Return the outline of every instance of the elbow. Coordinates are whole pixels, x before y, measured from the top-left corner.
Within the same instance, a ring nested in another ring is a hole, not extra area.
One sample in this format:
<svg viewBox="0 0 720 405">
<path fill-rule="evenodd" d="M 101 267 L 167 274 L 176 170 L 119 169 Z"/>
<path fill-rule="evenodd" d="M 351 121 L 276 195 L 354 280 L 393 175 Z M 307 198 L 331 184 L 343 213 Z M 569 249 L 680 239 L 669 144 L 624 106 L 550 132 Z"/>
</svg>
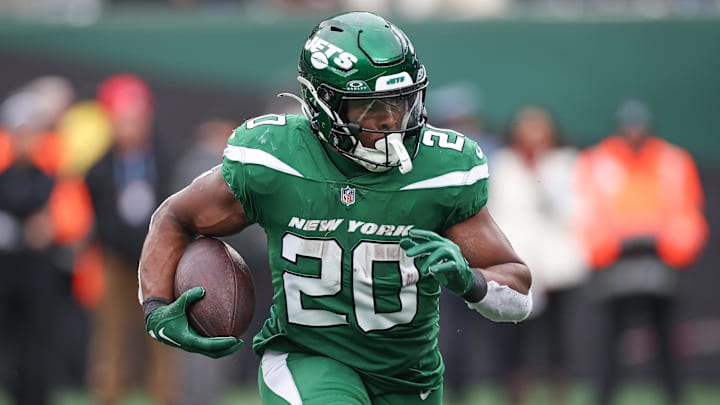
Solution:
<svg viewBox="0 0 720 405">
<path fill-rule="evenodd" d="M 508 321 L 517 322 L 523 321 L 529 317 L 532 312 L 533 308 L 533 303 L 532 294 L 528 293 L 524 295 L 523 302 L 511 317 Z"/>
<path fill-rule="evenodd" d="M 532 285 L 532 275 L 528 267 L 523 264 L 519 275 L 518 276 L 518 286 L 517 290 L 521 293 L 526 295 L 530 295 L 529 292 Z"/>
<path fill-rule="evenodd" d="M 150 228 L 155 224 L 162 222 L 174 217 L 172 210 L 172 200 L 173 196 L 170 196 L 163 201 L 155 210 L 151 216 L 150 221 Z"/>
<path fill-rule="evenodd" d="M 148 231 L 148 235 L 159 234 L 165 234 L 169 232 L 173 234 L 183 233 L 190 237 L 194 236 L 196 233 L 183 224 L 174 208 L 173 201 L 173 195 L 164 200 L 154 212 L 151 216 Z"/>
</svg>

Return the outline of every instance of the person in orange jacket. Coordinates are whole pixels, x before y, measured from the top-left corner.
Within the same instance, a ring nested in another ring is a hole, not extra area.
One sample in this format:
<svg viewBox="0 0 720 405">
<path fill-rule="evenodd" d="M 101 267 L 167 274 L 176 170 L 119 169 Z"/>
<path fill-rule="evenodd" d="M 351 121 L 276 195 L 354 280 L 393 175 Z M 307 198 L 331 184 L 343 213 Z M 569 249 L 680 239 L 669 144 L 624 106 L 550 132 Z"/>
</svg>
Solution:
<svg viewBox="0 0 720 405">
<path fill-rule="evenodd" d="M 12 94 L 0 105 L 0 269 L 4 270 L 0 290 L 0 317 L 2 324 L 14 325 L 3 332 L 4 343 L 10 347 L 5 365 L 12 367 L 7 387 L 14 402 L 18 404 L 47 404 L 54 368 L 64 360 L 48 351 L 47 340 L 56 340 L 59 330 L 56 324 L 62 311 L 62 284 L 59 270 L 64 264 L 62 258 L 71 257 L 75 246 L 89 231 L 92 221 L 90 198 L 82 180 L 61 175 L 60 163 L 64 157 L 64 150 L 58 136 L 53 130 L 55 115 L 52 107 L 64 105 L 64 99 L 56 103 L 43 96 L 64 93 L 65 79 L 54 77 L 42 77 Z"/>
<path fill-rule="evenodd" d="M 600 391 L 600 404 L 610 403 L 616 385 L 619 365 L 618 353 L 621 333 L 638 314 L 647 317 L 658 338 L 660 368 L 664 385 L 673 404 L 681 400 L 682 392 L 672 352 L 671 312 L 677 271 L 693 264 L 707 241 L 708 228 L 703 212 L 703 193 L 696 165 L 688 151 L 650 134 L 651 111 L 640 101 L 629 100 L 620 104 L 617 113 L 619 132 L 606 138 L 596 145 L 582 152 L 576 166 L 576 184 L 581 200 L 578 222 L 580 237 L 593 268 L 598 271 L 593 281 L 593 290 L 608 312 L 608 326 L 605 338 L 606 351 L 602 352 Z"/>
</svg>

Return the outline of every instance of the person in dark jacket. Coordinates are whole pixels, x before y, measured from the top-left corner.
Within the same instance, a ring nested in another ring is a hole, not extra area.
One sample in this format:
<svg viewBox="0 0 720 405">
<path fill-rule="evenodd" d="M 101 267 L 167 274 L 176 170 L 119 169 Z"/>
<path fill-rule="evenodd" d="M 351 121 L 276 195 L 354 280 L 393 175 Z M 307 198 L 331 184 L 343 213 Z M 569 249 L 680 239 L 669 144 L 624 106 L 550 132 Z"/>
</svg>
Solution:
<svg viewBox="0 0 720 405">
<path fill-rule="evenodd" d="M 121 74 L 110 77 L 100 84 L 97 96 L 98 103 L 105 109 L 112 124 L 114 141 L 113 146 L 88 172 L 86 179 L 94 205 L 96 234 L 103 252 L 105 291 L 94 317 L 89 360 L 89 383 L 96 401 L 103 404 L 111 404 L 122 400 L 132 384 L 142 382 L 146 391 L 158 403 L 172 403 L 178 376 L 176 354 L 159 345 L 146 345 L 152 340 L 133 326 L 142 320 L 142 312 L 126 311 L 130 304 L 136 300 L 137 288 L 136 272 L 143 241 L 153 212 L 162 198 L 158 170 L 156 150 L 153 146 L 153 97 L 148 85 L 140 78 L 131 74 Z M 130 381 L 136 369 L 144 371 L 139 381 Z M 144 361 L 140 367 L 132 361 Z"/>
</svg>

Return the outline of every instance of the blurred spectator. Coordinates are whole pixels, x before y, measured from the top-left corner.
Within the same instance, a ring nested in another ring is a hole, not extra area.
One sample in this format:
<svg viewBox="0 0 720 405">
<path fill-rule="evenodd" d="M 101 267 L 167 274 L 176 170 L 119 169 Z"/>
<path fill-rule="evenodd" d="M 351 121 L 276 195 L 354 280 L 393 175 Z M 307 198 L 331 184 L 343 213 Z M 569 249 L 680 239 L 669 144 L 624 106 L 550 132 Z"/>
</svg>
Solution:
<svg viewBox="0 0 720 405">
<path fill-rule="evenodd" d="M 173 174 L 172 186 L 173 190 L 178 190 L 188 184 L 196 177 L 204 172 L 221 163 L 223 151 L 227 144 L 227 140 L 237 126 L 236 122 L 226 119 L 216 118 L 207 120 L 198 125 L 195 136 L 195 143 L 177 161 Z"/>
<path fill-rule="evenodd" d="M 84 181 L 84 170 L 77 170 L 92 158 L 92 145 L 98 143 L 86 138 L 78 143 L 79 128 L 89 126 L 91 116 L 76 113 L 87 103 L 75 104 L 75 89 L 68 79 L 58 76 L 41 76 L 29 82 L 23 89 L 37 99 L 32 126 L 43 135 L 42 159 L 37 160 L 47 167 L 51 167 L 55 183 L 48 204 L 54 242 L 49 249 L 53 270 L 52 277 L 59 277 L 59 282 L 52 283 L 56 289 L 51 295 L 54 300 L 52 325 L 47 325 L 54 339 L 63 343 L 63 349 L 46 361 L 45 367 L 49 373 L 51 388 L 63 386 L 84 386 L 87 358 L 87 331 L 89 324 L 86 298 L 78 294 L 77 284 L 78 276 L 92 269 L 99 275 L 102 271 L 101 260 L 96 259 L 96 246 L 86 244 L 93 220 L 92 205 L 87 187 Z"/>
<path fill-rule="evenodd" d="M 46 350 L 49 346 L 45 338 L 46 326 L 53 318 L 54 301 L 52 295 L 55 290 L 49 247 L 52 241 L 52 229 L 49 215 L 48 202 L 55 183 L 52 172 L 38 163 L 37 144 L 46 140 L 31 124 L 37 113 L 38 100 L 29 91 L 11 95 L 2 105 L 2 121 L 8 133 L 0 133 L 0 150 L 3 156 L 0 171 L 0 268 L 4 269 L 0 292 L 0 307 L 3 325 L 14 325 L 4 329 L 4 338 L 8 339 L 9 391 L 16 404 L 45 404 L 48 400 L 49 383 L 48 372 L 44 364 L 50 353 Z"/>
<path fill-rule="evenodd" d="M 396 0 L 392 1 L 386 0 L 343 0 L 339 2 L 344 10 L 364 10 L 382 14 L 393 14 L 404 18 L 417 19 L 432 19 L 440 15 L 463 19 L 486 18 L 500 15 L 509 10 L 513 0 Z"/>
<path fill-rule="evenodd" d="M 73 100 L 74 92 L 68 81 L 63 78 L 49 76 L 36 79 L 6 99 L 0 109 L 0 268 L 7 270 L 0 285 L 0 323 L 14 327 L 4 329 L 5 345 L 10 348 L 7 354 L 10 376 L 9 389 L 12 397 L 17 404 L 43 404 L 47 402 L 50 387 L 60 364 L 68 359 L 63 354 L 53 355 L 47 351 L 52 342 L 65 342 L 60 318 L 66 314 L 67 304 L 71 305 L 69 291 L 59 270 L 68 270 L 71 266 L 71 247 L 88 232 L 90 224 L 89 198 L 82 182 L 62 177 L 59 166 L 64 158 L 64 151 L 54 128 L 57 121 Z"/>
<path fill-rule="evenodd" d="M 140 251 L 152 212 L 164 197 L 161 190 L 163 174 L 157 164 L 157 151 L 154 146 L 153 121 L 153 98 L 150 88 L 141 78 L 131 74 L 120 74 L 108 78 L 100 84 L 97 95 L 98 102 L 106 111 L 112 125 L 113 143 L 111 148 L 89 171 L 86 177 L 96 214 L 95 221 L 97 236 L 101 244 L 104 266 L 105 288 L 103 297 L 94 314 L 90 353 L 89 371 L 90 385 L 97 402 L 103 404 L 116 403 L 126 395 L 133 383 L 142 383 L 155 401 L 165 404 L 174 402 L 179 389 L 179 364 L 175 353 L 165 346 L 150 343 L 152 339 L 136 326 L 142 322 L 142 311 L 126 311 L 136 306 L 137 282 L 137 270 Z"/>
<path fill-rule="evenodd" d="M 696 166 L 691 156 L 683 149 L 650 134 L 651 113 L 647 106 L 638 101 L 629 100 L 621 103 L 617 111 L 618 134 L 610 136 L 582 153 L 576 168 L 577 182 L 581 195 L 580 230 L 593 267 L 597 272 L 592 283 L 592 290 L 606 309 L 609 323 L 605 335 L 606 348 L 602 355 L 602 372 L 600 386 L 600 404 L 609 404 L 618 380 L 621 334 L 639 316 L 649 323 L 656 336 L 662 382 L 672 403 L 679 403 L 682 395 L 677 366 L 673 354 L 671 315 L 676 278 L 675 270 L 687 267 L 697 258 L 707 239 L 708 229 L 703 214 L 703 194 Z"/>
<path fill-rule="evenodd" d="M 85 371 L 85 357 L 87 349 L 86 330 L 88 326 L 87 314 L 74 299 L 71 286 L 76 259 L 84 249 L 84 242 L 90 231 L 93 218 L 92 207 L 88 191 L 82 176 L 66 169 L 73 156 L 59 127 L 76 100 L 74 86 L 66 78 L 58 76 L 41 76 L 29 82 L 24 88 L 39 98 L 38 111 L 34 125 L 41 128 L 47 138 L 52 139 L 57 158 L 52 158 L 53 162 L 56 184 L 50 197 L 49 208 L 54 237 L 51 254 L 54 277 L 59 277 L 60 281 L 52 295 L 54 299 L 54 325 L 52 334 L 59 342 L 64 342 L 62 351 L 53 356 L 46 366 L 50 374 L 52 387 L 63 385 L 82 385 Z M 42 153 L 47 156 L 48 150 Z"/>
<path fill-rule="evenodd" d="M 4 17 L 8 17 L 37 20 L 48 22 L 61 23 L 78 26 L 90 25 L 99 19 L 103 10 L 104 4 L 107 0 L 8 0 L 0 2 L 0 14 Z"/>
<path fill-rule="evenodd" d="M 493 332 L 497 334 L 500 359 L 498 363 L 510 403 L 523 403 L 528 387 L 526 372 L 531 353 L 540 353 L 546 356 L 553 397 L 550 403 L 559 404 L 565 402 L 564 395 L 567 361 L 568 310 L 571 303 L 572 294 L 585 278 L 587 268 L 572 226 L 576 201 L 572 184 L 572 170 L 577 154 L 577 149 L 562 145 L 553 119 L 548 112 L 536 105 L 522 108 L 515 116 L 507 145 L 496 151 L 492 161 L 490 190 L 488 204 L 498 223 L 533 273 L 532 291 L 534 306 L 530 319 L 516 325 L 500 325 Z"/>
<path fill-rule="evenodd" d="M 455 82 L 429 91 L 427 97 L 427 109 L 432 112 L 428 119 L 432 125 L 457 131 L 477 142 L 488 157 L 489 163 L 494 152 L 500 147 L 501 142 L 495 134 L 488 132 L 482 119 L 482 98 L 481 91 L 472 82 Z"/>
<path fill-rule="evenodd" d="M 44 76 L 34 79 L 25 86 L 26 90 L 34 94 L 38 95 L 39 101 L 37 106 L 38 112 L 36 125 L 45 130 L 53 129 L 71 106 L 75 100 L 75 92 L 71 83 L 65 78 L 58 76 Z"/>
<path fill-rule="evenodd" d="M 72 105 L 58 122 L 58 131 L 67 152 L 67 159 L 62 163 L 63 171 L 71 175 L 85 176 L 90 167 L 96 163 L 106 153 L 112 142 L 111 127 L 109 120 L 102 107 L 96 102 L 92 100 L 85 100 Z"/>
</svg>

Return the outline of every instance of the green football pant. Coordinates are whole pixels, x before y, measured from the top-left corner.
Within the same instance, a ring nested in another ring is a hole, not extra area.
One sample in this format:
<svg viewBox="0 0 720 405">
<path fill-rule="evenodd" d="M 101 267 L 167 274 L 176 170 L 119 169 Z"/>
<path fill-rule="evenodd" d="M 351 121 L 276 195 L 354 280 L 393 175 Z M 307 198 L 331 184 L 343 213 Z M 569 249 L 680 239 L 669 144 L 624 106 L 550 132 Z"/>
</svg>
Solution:
<svg viewBox="0 0 720 405">
<path fill-rule="evenodd" d="M 260 397 L 264 405 L 393 405 L 397 404 L 410 405 L 442 405 L 442 390 L 412 393 L 386 394 L 371 397 L 358 373 L 348 366 L 327 357 L 310 355 L 299 353 L 281 353 L 267 350 L 262 357 L 258 376 Z"/>
</svg>

